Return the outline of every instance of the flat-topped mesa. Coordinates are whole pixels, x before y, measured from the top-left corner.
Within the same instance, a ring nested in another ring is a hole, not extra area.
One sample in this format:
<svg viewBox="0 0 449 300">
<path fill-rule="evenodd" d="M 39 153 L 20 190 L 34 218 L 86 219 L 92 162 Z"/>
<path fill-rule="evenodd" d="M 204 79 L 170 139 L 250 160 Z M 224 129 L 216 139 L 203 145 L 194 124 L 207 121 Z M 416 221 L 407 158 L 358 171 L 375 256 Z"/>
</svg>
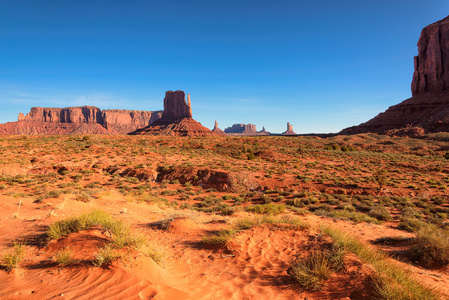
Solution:
<svg viewBox="0 0 449 300">
<path fill-rule="evenodd" d="M 103 124 L 103 119 L 102 112 L 99 108 L 91 106 L 83 106 L 81 107 L 55 108 L 32 107 L 29 113 L 25 116 L 21 113 L 18 118 L 19 121 L 27 121 L 53 123 L 70 123 L 74 124 L 87 123 L 96 123 Z"/>
<path fill-rule="evenodd" d="M 185 92 L 178 90 L 176 91 L 168 91 L 165 93 L 164 104 L 164 110 L 162 118 L 167 119 L 173 119 L 177 120 L 185 118 L 192 118 L 192 111 L 191 107 L 190 94 L 188 94 L 188 101 L 186 104 L 185 96 Z"/>
<path fill-rule="evenodd" d="M 257 132 L 256 127 L 254 124 L 235 124 L 231 126 L 233 127 L 229 127 L 224 130 L 225 133 L 255 133 Z"/>
<path fill-rule="evenodd" d="M 102 110 L 93 106 L 83 106 L 81 107 L 51 108 L 37 107 L 31 108 L 30 112 L 25 115 L 21 112 L 18 116 L 18 122 L 12 122 L 5 124 L 0 124 L 0 134 L 22 134 L 41 135 L 84 134 L 126 134 L 148 125 L 161 117 L 163 111 L 152 111 L 124 110 L 118 109 Z"/>
<path fill-rule="evenodd" d="M 413 96 L 429 92 L 439 93 L 449 89 L 449 15 L 448 17 L 427 26 L 423 29 L 417 45 L 418 47 L 418 56 L 414 56 L 414 69 L 413 78 L 411 86 Z"/>
</svg>

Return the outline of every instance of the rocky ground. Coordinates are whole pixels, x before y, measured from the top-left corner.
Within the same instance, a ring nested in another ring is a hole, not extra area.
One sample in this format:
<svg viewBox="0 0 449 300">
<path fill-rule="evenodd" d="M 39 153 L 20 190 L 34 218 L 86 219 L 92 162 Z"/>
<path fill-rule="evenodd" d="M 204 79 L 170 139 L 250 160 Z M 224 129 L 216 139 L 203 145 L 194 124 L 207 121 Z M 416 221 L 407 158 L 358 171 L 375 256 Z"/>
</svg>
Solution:
<svg viewBox="0 0 449 300">
<path fill-rule="evenodd" d="M 139 136 L 4 136 L 0 138 L 0 252 L 3 268 L 0 272 L 0 299 L 47 299 L 57 297 L 72 299 L 334 299 L 401 299 L 399 295 L 388 296 L 388 286 L 392 286 L 407 299 L 449 299 L 449 244 L 445 244 L 449 209 L 447 191 L 449 182 L 448 151 L 449 134 L 430 134 L 418 139 L 365 134 L 327 138 L 307 137 L 201 137 L 192 138 Z M 57 221 L 65 221 L 99 209 L 131 231 L 123 235 L 135 241 L 118 247 L 116 228 L 97 221 L 92 225 L 51 240 L 49 230 Z M 327 277 L 316 276 L 315 286 L 310 286 L 298 273 L 298 265 L 322 253 L 328 263 Z M 426 254 L 436 252 L 437 256 L 425 255 L 421 251 L 423 238 L 439 236 L 440 244 L 426 248 Z M 17 265 L 11 268 L 5 259 L 19 248 L 24 251 Z M 106 245 L 110 245 L 113 259 L 99 266 L 98 260 Z M 61 253 L 69 253 L 63 261 Z"/>
</svg>

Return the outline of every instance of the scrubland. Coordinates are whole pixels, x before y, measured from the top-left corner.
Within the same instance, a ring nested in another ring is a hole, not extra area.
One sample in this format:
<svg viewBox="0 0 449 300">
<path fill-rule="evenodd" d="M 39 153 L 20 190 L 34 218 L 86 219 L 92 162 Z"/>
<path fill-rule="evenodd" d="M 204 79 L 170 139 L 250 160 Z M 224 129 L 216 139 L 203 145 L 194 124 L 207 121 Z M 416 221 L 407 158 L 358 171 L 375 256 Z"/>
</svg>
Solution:
<svg viewBox="0 0 449 300">
<path fill-rule="evenodd" d="M 449 299 L 449 133 L 426 135 L 419 139 L 366 134 L 322 138 L 313 136 L 285 137 L 216 137 L 194 138 L 131 136 L 0 136 L 0 299 L 45 299 L 62 296 L 71 299 L 339 299 Z"/>
</svg>

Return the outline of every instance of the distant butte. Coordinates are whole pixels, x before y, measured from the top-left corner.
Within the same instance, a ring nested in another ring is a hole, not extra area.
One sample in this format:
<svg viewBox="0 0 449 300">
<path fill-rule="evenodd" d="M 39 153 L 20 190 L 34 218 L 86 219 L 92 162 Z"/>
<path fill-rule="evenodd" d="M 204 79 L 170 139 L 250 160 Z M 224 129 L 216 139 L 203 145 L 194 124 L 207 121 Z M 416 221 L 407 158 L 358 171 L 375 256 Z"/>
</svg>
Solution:
<svg viewBox="0 0 449 300">
<path fill-rule="evenodd" d="M 214 127 L 212 131 L 218 134 L 219 135 L 226 136 L 227 134 L 222 130 L 218 127 L 218 123 L 219 122 L 215 121 Z"/>
<path fill-rule="evenodd" d="M 153 135 L 176 136 L 209 136 L 216 135 L 218 134 L 203 126 L 192 118 L 192 113 L 190 97 L 189 94 L 187 104 L 185 98 L 185 93 L 179 90 L 177 91 L 167 91 L 164 100 L 164 110 L 162 114 L 162 117 L 150 125 L 130 133 L 132 135 Z"/>
<path fill-rule="evenodd" d="M 288 122 L 287 125 L 287 129 L 286 131 L 281 134 L 283 135 L 297 135 L 293 130 L 293 125 Z"/>
<path fill-rule="evenodd" d="M 148 125 L 160 118 L 162 111 L 156 111 L 122 110 L 117 109 L 103 110 L 93 106 L 83 106 L 81 107 L 54 108 L 32 107 L 29 113 L 26 114 L 20 113 L 17 122 L 11 122 L 0 125 L 0 134 L 51 135 L 90 134 L 126 134 Z"/>
<path fill-rule="evenodd" d="M 415 136 L 431 132 L 445 132 L 449 131 L 449 16 L 424 28 L 421 33 L 418 43 L 418 56 L 414 56 L 414 71 L 411 85 L 412 97 L 396 105 L 392 106 L 372 119 L 357 126 L 350 127 L 341 131 L 340 134 L 353 134 L 369 132 L 392 135 L 398 135 Z"/>
</svg>

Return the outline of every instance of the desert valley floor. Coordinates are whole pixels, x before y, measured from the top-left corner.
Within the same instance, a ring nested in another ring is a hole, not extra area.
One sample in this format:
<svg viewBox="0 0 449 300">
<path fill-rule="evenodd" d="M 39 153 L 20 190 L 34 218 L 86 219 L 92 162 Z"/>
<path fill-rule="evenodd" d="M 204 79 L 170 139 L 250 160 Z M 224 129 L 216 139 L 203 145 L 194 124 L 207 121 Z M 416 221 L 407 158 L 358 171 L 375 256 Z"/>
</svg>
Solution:
<svg viewBox="0 0 449 300">
<path fill-rule="evenodd" d="M 449 299 L 449 145 L 449 133 L 436 133 L 416 139 L 370 134 L 328 137 L 199 137 L 195 138 L 132 136 L 0 136 L 0 299 L 344 299 Z"/>
</svg>

